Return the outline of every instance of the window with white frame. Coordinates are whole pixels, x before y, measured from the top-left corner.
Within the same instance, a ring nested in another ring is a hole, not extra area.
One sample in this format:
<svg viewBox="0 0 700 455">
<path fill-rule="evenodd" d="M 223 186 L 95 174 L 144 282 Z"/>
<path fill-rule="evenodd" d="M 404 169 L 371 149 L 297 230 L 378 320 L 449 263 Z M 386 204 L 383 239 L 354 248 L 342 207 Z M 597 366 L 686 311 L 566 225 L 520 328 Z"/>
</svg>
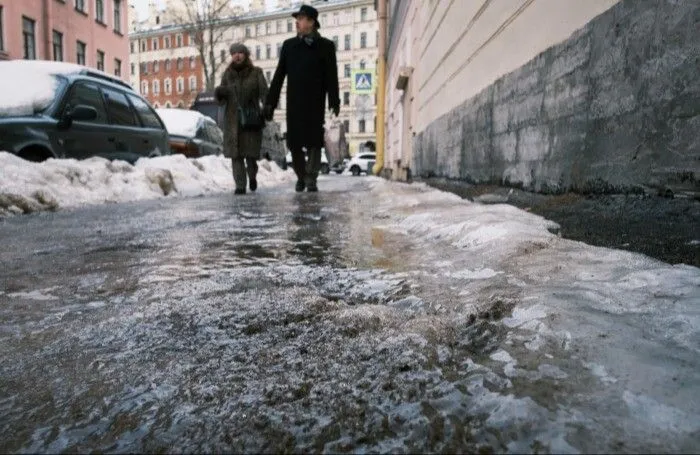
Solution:
<svg viewBox="0 0 700 455">
<path fill-rule="evenodd" d="M 159 46 L 158 38 L 153 38 L 152 41 L 152 50 L 158 50 Z"/>
<path fill-rule="evenodd" d="M 158 95 L 160 92 L 160 81 L 156 79 L 152 81 L 152 92 L 154 95 Z"/>
<path fill-rule="evenodd" d="M 5 45 L 4 44 L 4 27 L 3 23 L 4 19 L 3 12 L 3 7 L 4 6 L 0 5 L 0 51 L 4 50 Z"/>
<path fill-rule="evenodd" d="M 196 67 L 196 61 L 195 57 L 191 56 L 189 58 L 189 65 L 190 69 L 195 69 Z"/>
<path fill-rule="evenodd" d="M 178 77 L 176 80 L 176 85 L 177 93 L 180 94 L 184 92 L 184 78 L 182 77 Z"/>
<path fill-rule="evenodd" d="M 122 22 L 122 13 L 121 15 L 122 4 L 121 0 L 113 0 L 113 27 L 116 32 L 121 33 L 122 27 L 121 20 Z"/>
<path fill-rule="evenodd" d="M 118 77 L 121 77 L 122 73 L 122 61 L 119 59 L 114 58 L 114 75 Z"/>
<path fill-rule="evenodd" d="M 182 34 L 177 34 L 176 37 L 176 47 L 182 47 L 183 39 L 183 38 Z"/>
<path fill-rule="evenodd" d="M 105 54 L 102 50 L 97 50 L 96 59 L 96 65 L 98 70 L 103 71 L 105 70 Z"/>
<path fill-rule="evenodd" d="M 351 77 L 351 65 L 349 64 L 345 64 L 344 67 L 344 77 L 349 78 Z"/>
<path fill-rule="evenodd" d="M 189 90 L 192 91 L 196 91 L 197 89 L 197 77 L 195 76 L 190 76 L 189 79 Z"/>
<path fill-rule="evenodd" d="M 360 48 L 366 48 L 367 46 L 367 33 L 365 32 L 361 32 L 360 37 Z"/>
<path fill-rule="evenodd" d="M 103 24 L 105 23 L 104 16 L 104 0 L 95 0 L 95 13 L 96 21 Z"/>
<path fill-rule="evenodd" d="M 366 123 L 364 119 L 360 119 L 358 123 L 358 129 L 360 133 L 365 133 L 366 125 Z"/>
<path fill-rule="evenodd" d="M 159 61 L 154 61 L 153 64 L 153 72 L 155 73 L 159 72 Z"/>
<path fill-rule="evenodd" d="M 271 34 L 271 22 L 266 22 L 265 26 L 266 28 L 266 33 L 267 35 Z"/>
<path fill-rule="evenodd" d="M 149 89 L 148 81 L 142 81 L 141 84 L 141 94 L 144 95 L 148 95 L 148 87 Z"/>
<path fill-rule="evenodd" d="M 171 80 L 170 78 L 166 78 L 164 81 L 164 92 L 166 95 L 170 95 L 172 92 L 172 85 Z"/>
<path fill-rule="evenodd" d="M 164 36 L 164 46 L 167 50 L 168 49 L 171 47 L 170 36 L 166 36 L 165 38 Z"/>
</svg>

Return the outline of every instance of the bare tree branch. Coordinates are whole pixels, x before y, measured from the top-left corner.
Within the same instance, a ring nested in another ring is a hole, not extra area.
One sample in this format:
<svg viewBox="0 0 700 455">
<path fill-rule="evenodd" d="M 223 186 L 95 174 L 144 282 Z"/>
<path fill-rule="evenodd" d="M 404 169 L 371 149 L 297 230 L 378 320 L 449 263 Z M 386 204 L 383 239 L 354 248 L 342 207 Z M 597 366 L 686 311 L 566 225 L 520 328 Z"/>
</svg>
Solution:
<svg viewBox="0 0 700 455">
<path fill-rule="evenodd" d="M 173 5 L 174 15 L 173 20 L 177 25 L 181 25 L 185 31 L 194 37 L 197 53 L 203 66 L 206 88 L 209 92 L 216 86 L 215 77 L 223 63 L 221 59 L 217 59 L 217 50 L 224 41 L 224 33 L 233 19 L 234 11 L 230 0 L 179 0 Z"/>
</svg>

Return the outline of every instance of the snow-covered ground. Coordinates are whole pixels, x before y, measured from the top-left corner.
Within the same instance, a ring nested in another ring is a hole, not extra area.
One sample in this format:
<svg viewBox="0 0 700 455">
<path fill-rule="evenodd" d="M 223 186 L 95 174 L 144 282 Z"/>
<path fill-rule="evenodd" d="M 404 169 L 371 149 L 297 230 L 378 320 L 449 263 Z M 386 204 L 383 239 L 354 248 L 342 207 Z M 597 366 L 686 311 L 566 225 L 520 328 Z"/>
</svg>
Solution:
<svg viewBox="0 0 700 455">
<path fill-rule="evenodd" d="M 0 152 L 0 216 L 80 206 L 90 204 L 110 203 L 179 196 L 195 196 L 217 192 L 233 191 L 234 187 L 230 159 L 219 156 L 209 156 L 196 159 L 188 159 L 182 155 L 178 155 L 138 160 L 134 166 L 122 161 L 111 161 L 97 157 L 81 161 L 70 159 L 51 159 L 41 163 L 32 163 L 21 159 L 10 153 Z M 261 188 L 297 181 L 292 170 L 283 171 L 273 161 L 259 161 L 258 184 Z"/>
</svg>

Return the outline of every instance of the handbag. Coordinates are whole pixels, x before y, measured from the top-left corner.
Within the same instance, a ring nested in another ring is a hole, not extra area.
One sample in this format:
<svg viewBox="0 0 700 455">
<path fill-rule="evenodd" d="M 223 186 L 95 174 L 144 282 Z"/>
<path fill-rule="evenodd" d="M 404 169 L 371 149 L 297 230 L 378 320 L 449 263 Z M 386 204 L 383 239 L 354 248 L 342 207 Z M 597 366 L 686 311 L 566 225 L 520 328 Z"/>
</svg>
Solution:
<svg viewBox="0 0 700 455">
<path fill-rule="evenodd" d="M 258 103 L 254 103 L 246 106 L 238 105 L 237 110 L 238 124 L 242 130 L 251 131 L 258 131 L 264 128 L 265 124 L 262 111 L 258 105 Z M 236 90 L 237 100 L 242 100 L 237 90 Z"/>
</svg>

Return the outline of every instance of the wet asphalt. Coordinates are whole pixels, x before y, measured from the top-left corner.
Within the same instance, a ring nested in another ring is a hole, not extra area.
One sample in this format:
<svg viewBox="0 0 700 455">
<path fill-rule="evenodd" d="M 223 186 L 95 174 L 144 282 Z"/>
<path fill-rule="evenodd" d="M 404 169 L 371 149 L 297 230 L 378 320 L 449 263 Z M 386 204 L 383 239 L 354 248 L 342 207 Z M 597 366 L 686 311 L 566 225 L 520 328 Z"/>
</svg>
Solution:
<svg viewBox="0 0 700 455">
<path fill-rule="evenodd" d="M 243 196 L 225 194 L 187 199 L 163 199 L 14 217 L 0 221 L 0 285 L 0 452 L 403 452 L 688 451 L 697 439 L 646 439 L 624 421 L 595 405 L 582 418 L 577 383 L 596 391 L 594 376 L 582 370 L 571 376 L 554 365 L 539 369 L 532 380 L 508 379 L 490 358 L 517 329 L 507 330 L 499 321 L 511 313 L 514 306 L 495 289 L 484 289 L 484 304 L 479 312 L 462 312 L 457 291 L 424 269 L 455 252 L 436 246 L 428 250 L 397 234 L 373 242 L 372 224 L 385 217 L 375 211 L 365 178 L 339 177 L 323 178 L 320 193 L 296 193 L 290 188 L 271 188 Z"/>
</svg>

